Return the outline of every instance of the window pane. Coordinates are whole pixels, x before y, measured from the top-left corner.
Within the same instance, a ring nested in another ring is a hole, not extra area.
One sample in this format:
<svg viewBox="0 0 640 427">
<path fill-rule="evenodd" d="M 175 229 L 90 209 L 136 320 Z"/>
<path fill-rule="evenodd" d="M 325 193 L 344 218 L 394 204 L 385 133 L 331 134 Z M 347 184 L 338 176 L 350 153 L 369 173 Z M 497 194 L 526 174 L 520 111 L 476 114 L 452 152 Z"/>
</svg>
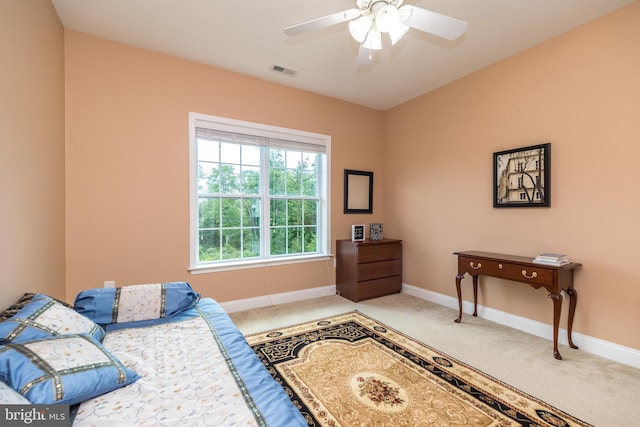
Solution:
<svg viewBox="0 0 640 427">
<path fill-rule="evenodd" d="M 260 191 L 260 171 L 259 167 L 251 167 L 243 166 L 242 171 L 242 188 L 241 192 L 244 194 L 253 194 L 257 195 Z"/>
<path fill-rule="evenodd" d="M 304 170 L 311 171 L 316 171 L 317 169 L 317 160 L 318 154 L 316 153 L 303 153 L 302 156 L 303 156 Z"/>
<path fill-rule="evenodd" d="M 229 143 L 221 143 L 221 162 L 223 163 L 240 164 L 240 155 L 241 147 L 239 144 Z"/>
<path fill-rule="evenodd" d="M 257 257 L 261 255 L 260 252 L 260 232 L 259 228 L 252 228 L 248 229 L 244 229 L 242 233 L 243 233 L 243 249 L 242 254 L 243 258 Z"/>
<path fill-rule="evenodd" d="M 242 164 L 244 165 L 259 166 L 261 163 L 261 148 L 258 146 L 250 146 L 246 145 L 241 147 L 242 160 Z"/>
<path fill-rule="evenodd" d="M 302 152 L 296 151 L 290 151 L 290 150 L 286 152 L 286 167 L 289 169 L 298 169 L 301 167 L 302 163 Z"/>
<path fill-rule="evenodd" d="M 269 164 L 270 168 L 276 168 L 285 169 L 285 150 L 281 149 L 271 148 L 269 151 Z"/>
<path fill-rule="evenodd" d="M 222 164 L 220 174 L 220 178 L 221 184 L 220 193 L 225 194 L 238 194 L 240 189 L 240 171 L 237 165 Z"/>
<path fill-rule="evenodd" d="M 219 171 L 217 167 L 219 165 L 212 163 L 200 162 L 198 165 L 198 193 L 215 193 L 219 192 L 220 182 Z"/>
<path fill-rule="evenodd" d="M 212 228 L 220 226 L 220 200 L 217 198 L 199 198 L 199 228 Z"/>
<path fill-rule="evenodd" d="M 304 196 L 317 196 L 317 177 L 315 171 L 304 171 L 302 175 L 302 192 Z"/>
<path fill-rule="evenodd" d="M 294 169 L 287 169 L 287 195 L 296 196 L 300 196 L 302 193 L 302 171 Z"/>
<path fill-rule="evenodd" d="M 219 249 L 220 245 L 220 232 L 217 230 L 207 230 L 199 232 L 199 257 L 200 261 L 204 262 L 209 261 L 216 261 L 220 259 L 220 253 Z"/>
<path fill-rule="evenodd" d="M 222 259 L 234 259 L 241 258 L 241 233 L 239 229 L 224 229 L 221 231 L 222 243 Z"/>
<path fill-rule="evenodd" d="M 318 201 L 314 200 L 304 200 L 304 220 L 303 225 L 317 225 Z"/>
<path fill-rule="evenodd" d="M 280 168 L 273 167 L 269 169 L 269 195 L 285 195 L 286 179 L 285 170 Z"/>
<path fill-rule="evenodd" d="M 199 161 L 218 162 L 220 161 L 219 154 L 219 145 L 218 141 L 214 141 L 205 139 L 198 139 L 197 150 L 197 156 Z"/>
<path fill-rule="evenodd" d="M 286 228 L 271 228 L 271 236 L 270 245 L 271 255 L 282 255 L 286 254 Z"/>
<path fill-rule="evenodd" d="M 241 223 L 241 206 L 240 199 L 232 198 L 221 198 L 222 206 L 222 227 L 240 227 Z"/>
<path fill-rule="evenodd" d="M 242 199 L 243 212 L 242 227 L 259 227 L 261 223 L 260 221 L 261 213 L 260 199 Z"/>
<path fill-rule="evenodd" d="M 278 199 L 274 200 L 272 198 L 270 205 L 271 214 L 270 217 L 270 224 L 274 226 L 285 226 L 287 222 L 286 209 L 286 201 Z"/>
<path fill-rule="evenodd" d="M 287 200 L 288 216 L 288 226 L 295 225 L 302 225 L 302 200 Z"/>
<path fill-rule="evenodd" d="M 302 227 L 292 227 L 288 229 L 288 254 L 298 253 L 302 253 Z"/>
<path fill-rule="evenodd" d="M 304 253 L 314 253 L 318 251 L 317 242 L 317 227 L 304 227 Z"/>
</svg>

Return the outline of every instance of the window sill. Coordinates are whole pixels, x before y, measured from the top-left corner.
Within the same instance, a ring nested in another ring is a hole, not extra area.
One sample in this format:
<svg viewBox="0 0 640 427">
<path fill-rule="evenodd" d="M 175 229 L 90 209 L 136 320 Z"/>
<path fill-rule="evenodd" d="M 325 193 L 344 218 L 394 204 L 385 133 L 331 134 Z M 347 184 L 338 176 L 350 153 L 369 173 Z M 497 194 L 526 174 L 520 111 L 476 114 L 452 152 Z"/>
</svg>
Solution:
<svg viewBox="0 0 640 427">
<path fill-rule="evenodd" d="M 236 261 L 225 262 L 189 267 L 188 270 L 191 274 L 199 274 L 224 271 L 237 270 L 266 267 L 270 266 L 291 264 L 311 262 L 326 261 L 334 256 L 331 254 L 313 254 L 315 255 L 290 257 L 275 258 L 268 260 Z"/>
</svg>

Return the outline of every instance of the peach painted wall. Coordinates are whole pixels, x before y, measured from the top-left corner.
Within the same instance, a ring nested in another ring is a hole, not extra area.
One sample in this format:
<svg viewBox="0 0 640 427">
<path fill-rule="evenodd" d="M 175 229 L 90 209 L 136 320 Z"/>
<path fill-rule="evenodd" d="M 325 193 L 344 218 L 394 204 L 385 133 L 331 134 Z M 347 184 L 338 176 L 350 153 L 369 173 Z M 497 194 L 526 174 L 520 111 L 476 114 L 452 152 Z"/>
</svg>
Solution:
<svg viewBox="0 0 640 427">
<path fill-rule="evenodd" d="M 26 291 L 45 293 L 61 299 L 65 296 L 64 181 L 64 35 L 62 26 L 51 3 L 47 1 L 1 0 L 0 5 L 0 264 L 0 311 L 11 304 Z"/>
<path fill-rule="evenodd" d="M 480 250 L 529 256 L 548 251 L 566 253 L 585 266 L 575 274 L 575 284 L 579 299 L 574 326 L 576 332 L 640 350 L 640 336 L 635 328 L 640 322 L 640 272 L 638 268 L 640 201 L 638 197 L 640 146 L 640 2 L 486 68 L 385 113 L 385 228 L 405 242 L 404 281 L 408 284 L 455 297 L 456 257 L 451 253 L 462 250 Z M 492 204 L 492 152 L 547 142 L 552 143 L 551 208 L 493 209 Z M 544 290 L 536 290 L 523 284 L 482 278 L 479 304 L 549 324 L 553 307 Z M 472 302 L 470 278 L 463 279 L 463 297 Z M 568 300 L 563 305 L 565 327 Z"/>
<path fill-rule="evenodd" d="M 335 273 L 332 261 L 194 275 L 188 274 L 189 256 L 189 167 L 188 112 L 195 112 L 332 135 L 331 159 L 332 246 L 337 238 L 349 238 L 351 223 L 381 222 L 383 213 L 382 133 L 382 112 L 339 101 L 180 59 L 131 47 L 68 30 L 65 34 L 67 130 L 67 296 L 70 300 L 82 289 L 102 286 L 105 280 L 115 280 L 117 285 L 178 280 L 188 281 L 203 295 L 226 301 L 335 284 Z M 342 215 L 343 173 L 344 168 L 371 170 L 375 173 L 374 216 Z"/>
</svg>

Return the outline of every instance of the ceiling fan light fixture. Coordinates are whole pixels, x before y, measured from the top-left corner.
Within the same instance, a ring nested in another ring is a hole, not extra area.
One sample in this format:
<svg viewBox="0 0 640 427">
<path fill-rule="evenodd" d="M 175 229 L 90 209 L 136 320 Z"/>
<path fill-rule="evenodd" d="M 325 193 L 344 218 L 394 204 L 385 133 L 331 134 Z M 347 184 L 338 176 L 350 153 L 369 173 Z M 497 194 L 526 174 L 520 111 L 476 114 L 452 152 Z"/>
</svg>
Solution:
<svg viewBox="0 0 640 427">
<path fill-rule="evenodd" d="M 362 44 L 363 47 L 370 50 L 382 50 L 381 33 L 375 29 L 371 29 L 368 33 L 365 39 Z"/>
<path fill-rule="evenodd" d="M 382 33 L 388 33 L 391 40 L 391 44 L 393 45 L 405 35 L 409 28 L 409 26 L 405 25 L 401 20 L 401 16 L 400 12 L 396 6 L 391 4 L 388 4 L 380 8 L 375 15 L 375 28 Z"/>
<path fill-rule="evenodd" d="M 392 45 L 393 45 L 401 39 L 402 39 L 409 29 L 410 27 L 406 25 L 399 21 L 396 21 L 389 30 L 388 33 L 390 37 Z"/>
<path fill-rule="evenodd" d="M 355 20 L 349 21 L 349 29 L 350 33 L 354 39 L 359 43 L 363 43 L 367 36 L 367 35 L 371 28 L 372 20 L 371 16 L 365 15 Z"/>
<path fill-rule="evenodd" d="M 394 6 L 387 4 L 387 5 L 379 9 L 376 14 L 375 21 L 377 30 L 383 33 L 389 32 L 393 27 L 395 23 L 399 22 L 399 14 L 398 9 Z"/>
</svg>

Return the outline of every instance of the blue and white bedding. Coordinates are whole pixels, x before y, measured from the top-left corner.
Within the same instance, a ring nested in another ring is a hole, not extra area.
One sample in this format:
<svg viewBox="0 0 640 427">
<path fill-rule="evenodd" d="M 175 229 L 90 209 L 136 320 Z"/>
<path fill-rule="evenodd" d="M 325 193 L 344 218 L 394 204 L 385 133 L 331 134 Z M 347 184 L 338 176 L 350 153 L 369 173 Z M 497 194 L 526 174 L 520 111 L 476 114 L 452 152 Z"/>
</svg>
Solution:
<svg viewBox="0 0 640 427">
<path fill-rule="evenodd" d="M 214 299 L 202 298 L 183 282 L 178 283 L 142 285 L 121 291 L 91 290 L 79 294 L 74 309 L 39 293 L 0 319 L 0 400 L 4 403 L 27 399 L 32 403 L 64 403 L 73 405 L 72 418 L 74 426 L 287 426 L 307 426 L 305 419 L 289 399 L 283 388 L 272 378 L 222 307 Z"/>
</svg>

